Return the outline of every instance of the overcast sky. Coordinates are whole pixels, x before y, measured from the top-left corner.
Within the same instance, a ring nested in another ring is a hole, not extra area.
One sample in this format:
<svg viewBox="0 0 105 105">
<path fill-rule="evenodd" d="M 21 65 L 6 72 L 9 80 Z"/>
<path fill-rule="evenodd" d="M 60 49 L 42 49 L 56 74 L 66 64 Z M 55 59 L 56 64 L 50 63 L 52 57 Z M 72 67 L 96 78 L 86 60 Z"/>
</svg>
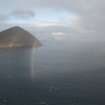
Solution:
<svg viewBox="0 0 105 105">
<path fill-rule="evenodd" d="M 3 24 L 10 24 L 19 25 L 23 24 L 26 25 L 30 25 L 33 27 L 45 28 L 45 27 L 49 28 L 50 27 L 63 27 L 68 29 L 72 29 L 77 32 L 81 34 L 81 33 L 91 35 L 98 37 L 102 36 L 102 40 L 104 38 L 105 30 L 104 32 L 105 22 L 105 0 L 0 0 L 0 23 Z"/>
</svg>

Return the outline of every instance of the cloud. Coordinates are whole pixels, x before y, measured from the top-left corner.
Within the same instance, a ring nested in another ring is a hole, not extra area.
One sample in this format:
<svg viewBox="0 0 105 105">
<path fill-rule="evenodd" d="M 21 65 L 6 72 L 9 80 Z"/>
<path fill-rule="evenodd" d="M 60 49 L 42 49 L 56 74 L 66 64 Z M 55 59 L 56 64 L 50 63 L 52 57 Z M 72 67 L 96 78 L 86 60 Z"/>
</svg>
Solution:
<svg viewBox="0 0 105 105">
<path fill-rule="evenodd" d="M 0 24 L 2 21 L 2 23 L 6 21 L 8 18 L 8 16 L 4 14 L 0 14 Z"/>
<path fill-rule="evenodd" d="M 62 10 L 60 11 L 64 10 L 68 11 L 72 12 L 70 11 L 81 12 L 86 11 L 90 9 L 90 10 L 94 8 L 96 8 L 100 6 L 100 8 L 103 4 L 103 1 L 105 0 L 98 1 L 100 0 L 24 0 L 26 1 L 22 0 L 2 0 L 4 1 L 0 1 L 0 8 L 5 10 L 9 10 L 7 11 L 11 10 L 22 9 L 20 10 L 27 9 L 36 9 L 34 10 L 38 9 L 38 10 L 42 8 L 50 8 L 58 10 L 56 11 Z M 98 4 L 99 6 L 96 5 Z"/>
<path fill-rule="evenodd" d="M 59 26 L 57 27 L 61 26 L 64 26 L 64 24 L 60 22 L 56 21 L 34 21 L 32 24 L 32 26 L 42 27 L 46 27 Z"/>
<path fill-rule="evenodd" d="M 18 10 L 14 11 L 11 13 L 10 14 L 11 17 L 23 19 L 33 18 L 35 15 L 33 11 L 29 10 Z"/>
<path fill-rule="evenodd" d="M 94 11 L 98 10 L 99 12 L 102 8 L 101 7 L 105 8 L 105 1 L 103 0 L 24 0 L 26 1 L 22 0 L 2 0 L 1 2 L 0 0 L 0 5 L 1 11 L 2 9 L 7 10 L 10 11 L 8 10 L 25 9 L 33 9 L 48 8 L 52 8 L 57 10 L 57 11 L 61 10 L 72 11 L 83 13 L 83 12 L 85 13 L 87 11 Z M 4 11 L 6 12 L 8 11 Z"/>
<path fill-rule="evenodd" d="M 11 11 L 13 12 L 3 14 L 2 12 L 0 15 L 0 24 L 1 22 L 4 23 L 2 22 L 6 23 L 6 22 L 11 24 L 14 23 L 14 24 L 17 23 L 15 24 L 19 23 L 19 24 L 23 23 L 27 23 L 29 20 L 29 23 L 31 19 L 35 18 L 35 13 L 33 11 L 29 10 L 14 10 L 16 11 Z"/>
</svg>

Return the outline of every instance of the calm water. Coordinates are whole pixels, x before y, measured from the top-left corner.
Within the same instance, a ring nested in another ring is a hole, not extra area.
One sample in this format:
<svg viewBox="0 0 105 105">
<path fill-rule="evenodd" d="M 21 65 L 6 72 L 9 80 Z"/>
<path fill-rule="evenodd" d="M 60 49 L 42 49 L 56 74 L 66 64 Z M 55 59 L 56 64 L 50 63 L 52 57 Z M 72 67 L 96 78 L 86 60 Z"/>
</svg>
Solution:
<svg viewBox="0 0 105 105">
<path fill-rule="evenodd" d="M 71 40 L 71 38 L 70 37 L 66 38 L 57 38 L 56 40 L 48 36 L 44 36 L 44 39 L 42 36 L 40 39 L 43 44 L 42 48 L 34 49 L 0 49 L 0 105 L 104 105 L 105 103 L 105 55 L 104 42 L 98 41 Z"/>
</svg>

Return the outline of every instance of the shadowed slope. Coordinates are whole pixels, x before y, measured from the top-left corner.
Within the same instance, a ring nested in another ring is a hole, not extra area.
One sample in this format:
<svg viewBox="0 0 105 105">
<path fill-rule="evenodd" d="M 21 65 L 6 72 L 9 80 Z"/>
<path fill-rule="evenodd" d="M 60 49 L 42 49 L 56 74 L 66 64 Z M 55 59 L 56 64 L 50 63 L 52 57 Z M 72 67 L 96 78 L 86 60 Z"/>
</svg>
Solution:
<svg viewBox="0 0 105 105">
<path fill-rule="evenodd" d="M 37 38 L 36 38 L 30 33 L 23 29 L 19 27 L 13 27 L 11 28 L 10 28 L 4 31 L 0 32 L 0 48 L 9 48 L 24 47 L 40 47 L 41 45 L 41 44 Z"/>
</svg>

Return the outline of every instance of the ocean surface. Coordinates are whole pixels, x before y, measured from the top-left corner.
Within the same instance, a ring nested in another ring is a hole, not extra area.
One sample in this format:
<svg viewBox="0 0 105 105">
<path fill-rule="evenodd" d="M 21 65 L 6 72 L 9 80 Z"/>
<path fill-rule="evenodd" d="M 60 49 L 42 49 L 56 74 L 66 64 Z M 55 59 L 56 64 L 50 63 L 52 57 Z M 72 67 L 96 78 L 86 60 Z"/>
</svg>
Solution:
<svg viewBox="0 0 105 105">
<path fill-rule="evenodd" d="M 38 37 L 42 43 L 43 45 L 42 47 L 35 49 L 37 48 L 24 48 L 4 49 L 0 49 L 0 105 L 105 105 L 105 42 L 100 40 L 86 40 L 81 38 L 77 40 L 74 36 L 74 38 L 69 35 L 63 36 L 57 35 L 59 36 L 42 35 L 44 36 L 40 35 Z"/>
</svg>

